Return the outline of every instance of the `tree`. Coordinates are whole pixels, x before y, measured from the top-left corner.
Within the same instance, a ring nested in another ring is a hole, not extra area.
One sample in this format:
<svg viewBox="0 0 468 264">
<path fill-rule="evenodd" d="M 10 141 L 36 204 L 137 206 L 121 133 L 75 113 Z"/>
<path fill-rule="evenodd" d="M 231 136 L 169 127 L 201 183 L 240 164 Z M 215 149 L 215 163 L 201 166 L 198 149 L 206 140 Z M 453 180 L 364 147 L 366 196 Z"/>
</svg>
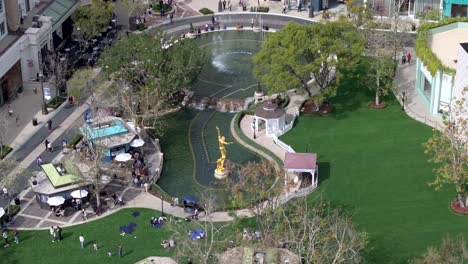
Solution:
<svg viewBox="0 0 468 264">
<path fill-rule="evenodd" d="M 422 257 L 413 259 L 409 262 L 412 264 L 431 264 L 436 263 L 455 264 L 464 263 L 468 258 L 468 251 L 463 237 L 459 237 L 455 239 L 450 237 L 443 238 L 442 244 L 438 247 L 429 247 L 426 253 Z"/>
<path fill-rule="evenodd" d="M 88 42 L 99 34 L 107 30 L 107 27 L 112 19 L 113 5 L 107 1 L 97 0 L 92 0 L 91 4 L 82 6 L 72 15 L 72 19 L 74 23 L 74 29 L 73 34 L 77 37 L 82 39 Z"/>
<path fill-rule="evenodd" d="M 271 207 L 272 209 L 276 204 L 276 199 L 280 194 L 283 189 L 284 180 L 283 179 L 284 172 L 277 170 L 275 163 L 268 161 L 262 161 L 260 162 L 248 162 L 244 164 L 238 165 L 231 163 L 226 166 L 233 168 L 232 173 L 236 177 L 227 179 L 228 190 L 231 190 L 233 206 L 237 208 L 248 208 L 252 214 L 256 216 L 257 225 L 263 230 L 261 213 Z"/>
<path fill-rule="evenodd" d="M 197 77 L 203 63 L 204 55 L 200 49 L 190 40 L 186 40 L 177 42 L 165 43 L 162 32 L 158 32 L 153 36 L 143 35 L 132 35 L 121 40 L 114 46 L 105 50 L 98 63 L 103 67 L 103 73 L 108 77 L 114 80 L 118 85 L 114 86 L 113 94 L 117 96 L 125 112 L 134 121 L 135 126 L 142 129 L 146 127 L 158 128 L 157 124 L 161 122 L 160 118 L 167 110 L 172 108 L 179 103 L 179 96 Z M 139 128 L 135 133 L 140 134 Z"/>
<path fill-rule="evenodd" d="M 55 86 L 56 92 L 56 98 L 60 92 L 65 92 L 66 88 L 66 79 L 70 76 L 71 72 L 68 66 L 68 60 L 67 60 L 59 54 L 54 52 L 48 56 L 48 60 L 43 69 L 43 74 L 49 77 L 49 82 Z"/>
<path fill-rule="evenodd" d="M 179 264 L 186 260 L 187 256 L 191 257 L 194 263 L 209 263 L 214 260 L 214 253 L 220 248 L 226 248 L 233 237 L 232 231 L 231 233 L 226 231 L 233 223 L 216 223 L 213 221 L 212 214 L 215 210 L 213 198 L 202 199 L 206 215 L 199 221 L 188 222 L 175 220 L 168 223 L 168 227 L 173 233 L 172 238 L 177 242 L 176 255 L 180 260 Z M 193 239 L 189 236 L 190 230 L 197 230 L 197 229 L 205 231 L 206 236 L 205 238 L 197 239 Z"/>
<path fill-rule="evenodd" d="M 120 3 L 122 6 L 128 13 L 131 17 L 131 15 L 138 16 L 142 14 L 148 6 L 148 1 L 146 0 L 121 0 Z"/>
<path fill-rule="evenodd" d="M 281 246 L 289 248 L 302 258 L 303 263 L 363 263 L 363 258 L 362 254 L 366 247 L 367 243 L 367 234 L 358 232 L 353 226 L 350 215 L 341 210 L 335 208 L 331 208 L 329 204 L 322 202 L 318 202 L 312 205 L 303 197 L 298 200 L 293 200 L 284 205 L 269 212 L 269 215 L 265 215 L 270 223 L 271 228 L 269 232 L 264 232 L 265 239 L 272 242 L 271 246 Z"/>
<path fill-rule="evenodd" d="M 76 70 L 70 79 L 68 83 L 67 91 L 69 96 L 73 96 L 76 102 L 80 102 L 85 96 L 91 93 L 91 85 L 89 85 L 89 83 L 93 76 L 95 70 L 91 69 L 83 68 L 84 69 L 80 69 Z"/>
<path fill-rule="evenodd" d="M 371 58 L 370 66 L 367 73 L 367 79 L 369 82 L 368 88 L 375 91 L 375 106 L 379 106 L 381 102 L 380 101 L 380 96 L 383 95 L 388 95 L 388 94 L 393 86 L 393 80 L 395 73 L 395 62 L 389 54 L 378 57 Z"/>
<path fill-rule="evenodd" d="M 310 96 L 310 84 L 318 86 L 319 93 L 314 96 L 319 104 L 325 98 L 335 94 L 337 85 L 345 72 L 350 72 L 357 67 L 363 52 L 364 42 L 358 31 L 349 22 L 341 21 L 315 23 L 308 25 L 300 25 L 293 23 L 289 23 L 282 29 L 267 38 L 259 52 L 253 56 L 255 76 L 269 87 L 272 92 L 283 92 L 293 88 L 301 88 Z"/>
<path fill-rule="evenodd" d="M 464 208 L 468 205 L 468 114 L 468 109 L 466 106 L 466 95 L 468 92 L 468 86 L 462 93 L 460 99 L 454 99 L 450 110 L 443 122 L 444 126 L 441 131 L 435 129 L 431 138 L 424 144 L 425 148 L 425 154 L 430 155 L 429 161 L 439 166 L 434 171 L 436 175 L 436 179 L 430 185 L 435 187 L 437 191 L 445 184 L 454 185 L 458 196 L 459 205 Z"/>
</svg>

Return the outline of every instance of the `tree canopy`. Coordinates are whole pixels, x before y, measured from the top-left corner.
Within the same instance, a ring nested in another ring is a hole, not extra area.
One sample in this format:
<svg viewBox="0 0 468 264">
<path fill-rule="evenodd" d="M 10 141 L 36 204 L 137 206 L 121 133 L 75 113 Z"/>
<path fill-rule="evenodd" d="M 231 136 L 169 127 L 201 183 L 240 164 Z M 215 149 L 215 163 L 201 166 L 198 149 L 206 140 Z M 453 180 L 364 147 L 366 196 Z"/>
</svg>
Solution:
<svg viewBox="0 0 468 264">
<path fill-rule="evenodd" d="M 167 43 L 163 41 L 163 32 L 157 32 L 153 37 L 145 34 L 125 37 L 114 46 L 109 48 L 104 51 L 98 63 L 102 68 L 105 75 L 118 83 L 113 92 L 120 100 L 125 112 L 131 116 L 139 127 L 154 126 L 148 122 L 153 122 L 165 111 L 179 101 L 177 94 L 187 88 L 196 79 L 204 60 L 204 53 L 189 39 L 175 43 Z"/>
<path fill-rule="evenodd" d="M 100 33 L 105 31 L 110 22 L 112 18 L 113 4 L 106 1 L 98 0 L 92 0 L 91 4 L 82 6 L 72 15 L 72 19 L 74 22 L 74 34 L 79 35 L 85 39 L 89 40 L 96 36 Z"/>
<path fill-rule="evenodd" d="M 353 71 L 359 63 L 364 47 L 364 41 L 360 34 L 349 21 L 333 21 L 335 22 L 316 23 L 309 25 L 299 25 L 295 23 L 288 23 L 285 27 L 274 34 L 268 36 L 261 49 L 253 58 L 255 66 L 254 71 L 255 76 L 269 87 L 272 92 L 283 92 L 295 88 L 301 88 L 311 95 L 310 88 L 315 85 L 319 88 L 318 98 L 324 98 L 335 94 L 337 85 L 344 73 Z"/>
</svg>

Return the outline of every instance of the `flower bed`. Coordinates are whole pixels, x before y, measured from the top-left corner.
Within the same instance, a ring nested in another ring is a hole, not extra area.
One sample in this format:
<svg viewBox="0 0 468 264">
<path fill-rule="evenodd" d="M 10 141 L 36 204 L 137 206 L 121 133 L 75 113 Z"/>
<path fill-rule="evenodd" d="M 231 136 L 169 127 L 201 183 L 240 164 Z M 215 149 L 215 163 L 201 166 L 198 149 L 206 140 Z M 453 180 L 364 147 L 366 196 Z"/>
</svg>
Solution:
<svg viewBox="0 0 468 264">
<path fill-rule="evenodd" d="M 450 204 L 451 210 L 458 214 L 464 215 L 468 215 L 468 207 L 462 208 L 459 204 L 458 199 L 454 199 Z"/>
<path fill-rule="evenodd" d="M 172 11 L 172 6 L 167 4 L 163 4 L 163 6 L 162 7 L 165 13 Z M 153 6 L 153 11 L 157 13 L 160 13 L 161 7 L 159 4 L 154 7 Z"/>
</svg>

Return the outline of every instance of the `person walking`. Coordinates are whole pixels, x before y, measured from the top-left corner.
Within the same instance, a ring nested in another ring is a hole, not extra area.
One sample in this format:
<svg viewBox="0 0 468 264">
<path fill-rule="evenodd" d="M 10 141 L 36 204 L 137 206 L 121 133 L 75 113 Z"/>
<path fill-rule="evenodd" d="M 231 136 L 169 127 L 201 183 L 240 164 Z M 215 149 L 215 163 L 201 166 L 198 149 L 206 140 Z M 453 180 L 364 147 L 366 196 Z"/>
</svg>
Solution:
<svg viewBox="0 0 468 264">
<path fill-rule="evenodd" d="M 83 206 L 82 211 L 82 215 L 83 221 L 86 221 L 87 219 L 87 213 L 85 208 Z"/>
<path fill-rule="evenodd" d="M 255 22 L 254 18 L 251 18 L 251 28 L 255 27 L 254 26 L 254 22 Z"/>
<path fill-rule="evenodd" d="M 44 142 L 45 148 L 46 153 L 48 151 L 48 147 L 49 141 L 46 139 Z"/>
<path fill-rule="evenodd" d="M 407 57 L 406 55 L 407 59 L 407 60 L 408 65 L 411 61 L 412 56 L 411 55 L 408 51 Z"/>
<path fill-rule="evenodd" d="M 118 256 L 121 257 L 123 256 L 123 249 L 122 245 L 119 245 L 118 250 Z"/>
<path fill-rule="evenodd" d="M 228 0 L 228 7 L 229 11 L 232 11 L 232 5 L 230 0 Z"/>
<path fill-rule="evenodd" d="M 98 245 L 96 240 L 93 244 L 93 247 L 94 251 L 98 251 Z"/>
<path fill-rule="evenodd" d="M 80 244 L 80 248 L 83 249 L 84 247 L 85 239 L 82 233 L 79 237 Z"/>
<path fill-rule="evenodd" d="M 406 56 L 404 55 L 402 55 L 401 59 L 401 63 L 404 64 L 406 63 Z"/>
<path fill-rule="evenodd" d="M 287 7 L 285 3 L 283 6 L 282 14 L 286 14 L 286 9 Z"/>
<path fill-rule="evenodd" d="M 53 226 L 52 225 L 49 229 L 51 240 L 53 242 L 55 242 L 56 234 L 55 235 L 55 230 Z"/>
<path fill-rule="evenodd" d="M 302 3 L 300 2 L 298 6 L 298 12 L 301 12 L 302 10 Z"/>
<path fill-rule="evenodd" d="M 405 104 L 407 100 L 407 97 L 405 92 L 402 92 L 401 98 L 402 104 L 402 111 L 405 111 Z"/>
<path fill-rule="evenodd" d="M 58 238 L 58 240 L 61 241 L 62 239 L 62 228 L 59 226 L 56 227 Z"/>
<path fill-rule="evenodd" d="M 47 122 L 47 124 L 49 132 L 53 131 L 52 130 L 52 121 L 50 118 Z"/>
<path fill-rule="evenodd" d="M 2 235 L 5 242 L 4 248 L 5 247 L 9 247 L 10 245 L 8 239 L 8 233 L 6 229 L 4 229 Z"/>
<path fill-rule="evenodd" d="M 174 12 L 172 13 L 170 13 L 170 23 L 172 23 L 173 22 Z"/>
<path fill-rule="evenodd" d="M 17 229 L 14 229 L 13 234 L 15 243 L 18 244 L 19 244 L 19 233 Z"/>
<path fill-rule="evenodd" d="M 7 107 L 9 116 L 12 117 L 13 115 L 13 110 L 9 104 Z"/>
<path fill-rule="evenodd" d="M 53 147 L 51 142 L 50 141 L 47 145 L 47 151 L 52 153 L 53 151 Z"/>
<path fill-rule="evenodd" d="M 223 0 L 222 4 L 223 6 L 223 12 L 226 8 L 226 0 Z"/>
</svg>

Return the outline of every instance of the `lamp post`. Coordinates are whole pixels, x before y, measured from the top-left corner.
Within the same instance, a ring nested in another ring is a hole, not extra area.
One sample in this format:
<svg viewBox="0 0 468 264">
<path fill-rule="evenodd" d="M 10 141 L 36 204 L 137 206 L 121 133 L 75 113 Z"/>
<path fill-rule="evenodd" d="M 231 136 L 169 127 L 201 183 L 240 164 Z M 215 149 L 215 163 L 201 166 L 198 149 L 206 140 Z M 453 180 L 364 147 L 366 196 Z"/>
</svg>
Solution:
<svg viewBox="0 0 468 264">
<path fill-rule="evenodd" d="M 7 223 L 10 219 L 10 210 L 11 198 L 9 194 L 8 189 L 5 187 L 3 187 L 2 191 L 4 195 L 8 198 L 7 215 Z"/>
<path fill-rule="evenodd" d="M 164 212 L 163 201 L 164 203 L 163 197 L 164 196 L 160 195 L 161 203 L 161 211 L 163 218 L 164 216 Z"/>
<path fill-rule="evenodd" d="M 42 107 L 42 113 L 43 115 L 47 115 L 48 113 L 47 105 L 45 99 L 44 89 L 43 80 L 44 76 L 41 70 L 41 74 L 40 72 L 39 77 L 41 86 L 42 98 L 42 103 L 41 101 Z"/>
</svg>

